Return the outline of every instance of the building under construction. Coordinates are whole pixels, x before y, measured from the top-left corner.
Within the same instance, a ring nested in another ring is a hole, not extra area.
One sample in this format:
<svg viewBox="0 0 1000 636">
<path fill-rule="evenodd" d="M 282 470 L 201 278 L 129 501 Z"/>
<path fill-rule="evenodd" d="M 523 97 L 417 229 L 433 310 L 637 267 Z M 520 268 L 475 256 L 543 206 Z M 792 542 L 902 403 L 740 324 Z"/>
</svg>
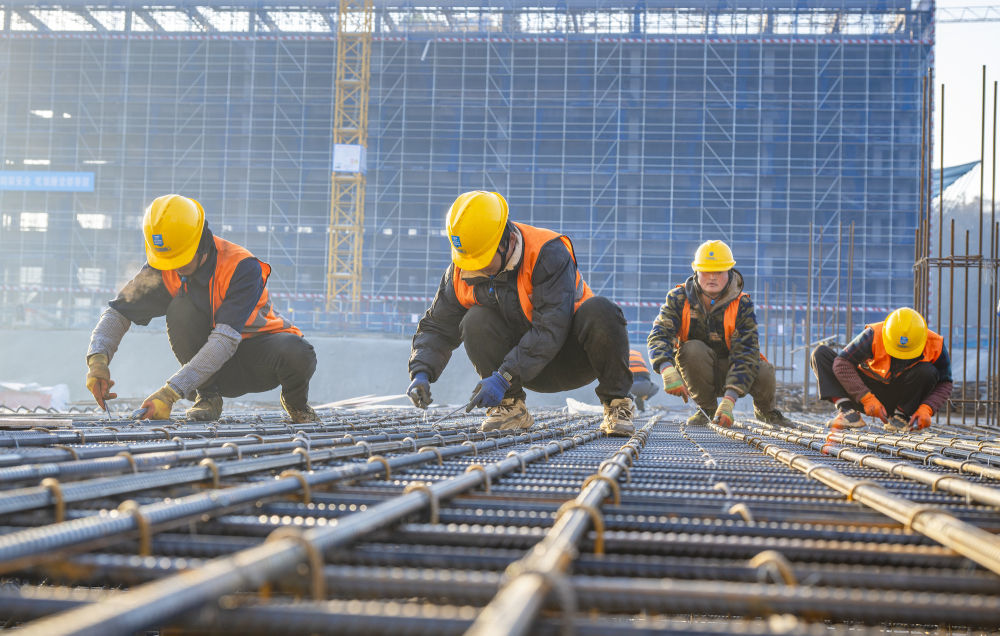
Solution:
<svg viewBox="0 0 1000 636">
<path fill-rule="evenodd" d="M 941 280 L 975 271 L 996 300 L 998 227 L 976 257 L 935 249 L 930 189 L 933 5 L 923 0 L 743 2 L 560 2 L 548 8 L 515 1 L 281 3 L 0 0 L 0 327 L 91 327 L 107 299 L 143 263 L 141 215 L 153 196 L 179 191 L 203 202 L 210 227 L 275 266 L 271 297 L 308 332 L 412 333 L 449 259 L 442 217 L 458 191 L 483 188 L 504 193 L 515 218 L 571 235 L 590 287 L 626 308 L 633 342 L 643 339 L 665 291 L 689 275 L 691 253 L 707 237 L 727 240 L 759 306 L 762 335 L 780 369 L 787 349 L 820 336 L 844 337 L 898 305 L 944 303 Z M 100 414 L 90 403 L 61 411 L 0 408 L 0 625 L 31 635 L 170 633 L 315 634 L 980 634 L 1000 630 L 1000 441 L 997 437 L 997 323 L 989 318 L 985 395 L 970 374 L 930 428 L 906 433 L 826 427 L 826 414 L 793 413 L 779 426 L 737 412 L 732 428 L 693 424 L 678 399 L 636 415 L 631 437 L 607 438 L 588 408 L 534 409 L 531 429 L 482 432 L 477 418 L 435 405 L 428 411 L 388 406 L 390 395 L 323 405 L 315 422 L 291 424 L 276 412 L 231 405 L 212 422 L 129 420 L 125 397 Z M 800 327 L 795 310 L 818 308 Z"/>
<path fill-rule="evenodd" d="M 475 188 L 504 193 L 515 219 L 561 230 L 573 238 L 591 288 L 627 307 L 634 340 L 641 339 L 665 291 L 689 274 L 690 253 L 705 238 L 722 238 L 734 246 L 739 268 L 759 301 L 765 285 L 785 291 L 771 305 L 802 306 L 817 266 L 823 273 L 813 303 L 844 306 L 850 277 L 858 324 L 912 298 L 913 235 L 917 225 L 926 105 L 921 84 L 932 62 L 933 16 L 930 2 L 845 0 L 790 2 L 573 1 L 542 8 L 531 2 L 377 2 L 371 27 L 367 106 L 364 205 L 331 211 L 330 174 L 335 157 L 337 42 L 339 24 L 337 3 L 309 3 L 293 8 L 258 2 L 113 3 L 16 1 L 3 3 L 0 36 L 0 147 L 3 175 L 38 175 L 29 186 L 0 180 L 3 231 L 0 236 L 1 325 L 90 326 L 107 298 L 143 262 L 138 227 L 143 208 L 154 196 L 175 191 L 200 199 L 212 227 L 276 267 L 272 292 L 304 328 L 315 331 L 363 329 L 408 335 L 433 293 L 447 258 L 442 217 L 457 192 Z M 358 222 L 360 267 L 346 272 L 346 283 L 330 286 L 330 259 L 357 248 L 340 239 Z M 846 232 L 855 223 L 855 267 L 847 269 Z M 330 290 L 355 292 L 361 303 L 340 305 Z M 809 269 L 808 244 L 816 243 L 815 265 Z"/>
</svg>

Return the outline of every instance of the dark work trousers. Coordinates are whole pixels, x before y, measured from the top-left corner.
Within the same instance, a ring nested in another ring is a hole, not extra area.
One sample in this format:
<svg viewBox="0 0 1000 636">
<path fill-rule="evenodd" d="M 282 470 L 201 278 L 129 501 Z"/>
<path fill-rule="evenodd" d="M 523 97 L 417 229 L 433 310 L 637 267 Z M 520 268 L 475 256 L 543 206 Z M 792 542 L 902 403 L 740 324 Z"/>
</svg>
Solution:
<svg viewBox="0 0 1000 636">
<path fill-rule="evenodd" d="M 676 365 L 692 397 L 699 406 L 711 415 L 717 407 L 717 399 L 725 394 L 725 383 L 730 367 L 730 356 L 720 356 L 707 344 L 699 340 L 689 340 L 681 344 L 675 355 Z M 768 413 L 774 409 L 776 382 L 774 367 L 768 362 L 761 358 L 757 376 L 749 390 L 756 408 L 763 413 Z"/>
<path fill-rule="evenodd" d="M 634 395 L 646 399 L 656 396 L 660 390 L 660 387 L 652 382 L 648 372 L 633 372 L 633 382 L 631 392 Z"/>
<path fill-rule="evenodd" d="M 285 402 L 292 408 L 301 408 L 307 404 L 309 382 L 316 368 L 316 356 L 311 344 L 301 337 L 290 333 L 268 333 L 241 340 L 235 353 L 211 379 L 198 389 L 202 393 L 218 393 L 225 397 L 236 397 L 249 393 L 268 391 L 280 385 Z M 171 301 L 166 313 L 167 333 L 170 345 L 179 362 L 186 365 L 205 343 L 212 329 L 210 318 L 195 307 L 187 296 L 178 295 Z"/>
<path fill-rule="evenodd" d="M 628 367 L 629 346 L 625 319 L 620 307 L 604 297 L 594 296 L 583 302 L 575 313 L 567 339 L 556 355 L 537 376 L 523 383 L 516 377 L 504 396 L 525 399 L 524 388 L 543 393 L 552 393 L 574 389 L 587 385 L 595 379 L 599 381 L 595 391 L 603 404 L 607 404 L 612 400 L 627 397 L 632 385 L 632 374 Z M 476 305 L 469 309 L 460 325 L 462 339 L 471 362 L 481 377 L 486 378 L 499 368 L 507 354 L 517 345 L 524 332 L 508 324 L 498 311 L 487 307 Z"/>
<path fill-rule="evenodd" d="M 931 362 L 919 362 L 888 383 L 874 379 L 859 371 L 858 375 L 868 388 L 883 405 L 890 416 L 897 411 L 908 417 L 912 416 L 923 400 L 939 383 L 939 373 Z M 852 400 L 833 372 L 833 363 L 839 352 L 826 345 L 820 345 L 812 352 L 811 365 L 818 384 L 821 399 L 833 401 L 842 398 L 849 398 L 852 408 L 864 413 L 863 405 Z"/>
</svg>

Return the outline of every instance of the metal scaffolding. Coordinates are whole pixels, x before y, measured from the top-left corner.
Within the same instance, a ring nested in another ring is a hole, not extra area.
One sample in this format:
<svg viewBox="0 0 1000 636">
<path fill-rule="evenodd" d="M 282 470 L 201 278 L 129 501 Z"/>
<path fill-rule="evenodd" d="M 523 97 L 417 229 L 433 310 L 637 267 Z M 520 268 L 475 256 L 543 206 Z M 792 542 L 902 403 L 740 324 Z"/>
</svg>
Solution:
<svg viewBox="0 0 1000 636">
<path fill-rule="evenodd" d="M 93 179 L 80 189 L 0 189 L 4 219 L 0 242 L 0 324 L 89 327 L 109 294 L 143 262 L 137 220 L 150 198 L 171 191 L 185 191 L 204 203 L 211 227 L 273 264 L 272 297 L 305 330 L 365 329 L 406 336 L 430 301 L 448 258 L 441 219 L 457 192 L 478 187 L 505 194 L 515 219 L 564 231 L 573 239 L 585 274 L 593 289 L 625 307 L 633 340 L 640 343 L 666 291 L 687 276 L 694 247 L 707 237 L 730 240 L 750 293 L 760 300 L 765 285 L 795 285 L 786 306 L 806 304 L 809 223 L 829 238 L 815 256 L 829 265 L 819 301 L 834 305 L 836 227 L 856 224 L 857 266 L 854 301 L 863 322 L 909 302 L 913 277 L 909 267 L 920 192 L 922 80 L 931 61 L 933 25 L 930 3 L 865 1 L 786 3 L 763 10 L 758 2 L 713 4 L 656 1 L 637 6 L 587 0 L 546 8 L 527 3 L 378 4 L 372 25 L 367 184 L 363 194 L 352 185 L 331 207 L 339 5 L 321 2 L 299 7 L 209 2 L 179 5 L 64 3 L 53 6 L 19 0 L 4 4 L 0 44 L 0 151 L 6 172 L 86 173 Z M 333 271 L 348 289 L 360 280 L 360 311 L 352 317 L 325 310 Z M 353 240 L 363 217 L 363 245 Z"/>
</svg>

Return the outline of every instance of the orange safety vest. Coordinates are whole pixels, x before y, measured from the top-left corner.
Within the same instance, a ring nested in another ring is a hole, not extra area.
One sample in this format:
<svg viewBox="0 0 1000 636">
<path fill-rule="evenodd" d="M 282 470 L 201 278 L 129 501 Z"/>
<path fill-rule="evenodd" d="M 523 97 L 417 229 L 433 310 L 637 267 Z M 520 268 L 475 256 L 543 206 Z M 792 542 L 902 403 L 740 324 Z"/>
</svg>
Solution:
<svg viewBox="0 0 1000 636">
<path fill-rule="evenodd" d="M 874 333 L 872 345 L 873 357 L 865 361 L 859 366 L 859 370 L 872 378 L 884 383 L 889 383 L 892 379 L 890 375 L 890 366 L 892 358 L 885 348 L 882 339 L 883 322 L 868 324 L 866 328 L 871 328 Z M 927 338 L 922 355 L 909 361 L 904 370 L 908 369 L 920 362 L 936 362 L 943 350 L 943 337 L 935 332 L 928 330 Z"/>
<path fill-rule="evenodd" d="M 630 370 L 634 373 L 649 373 L 649 369 L 645 366 L 645 361 L 641 353 L 635 350 L 630 350 L 629 365 Z"/>
<path fill-rule="evenodd" d="M 727 350 L 731 348 L 731 338 L 734 331 L 738 312 L 740 299 L 744 296 L 750 296 L 745 292 L 741 292 L 737 298 L 730 302 L 725 311 L 723 324 L 725 341 Z M 684 306 L 682 310 L 681 323 L 675 348 L 679 348 L 682 343 L 688 340 L 691 318 L 691 309 L 689 299 L 685 296 Z M 760 358 L 767 361 L 762 352 L 759 352 Z M 683 287 L 683 285 L 677 285 L 677 287 Z"/>
<path fill-rule="evenodd" d="M 521 309 L 527 319 L 531 322 L 533 313 L 532 294 L 533 290 L 532 273 L 540 251 L 545 245 L 554 240 L 561 240 L 575 262 L 577 262 L 572 244 L 569 238 L 551 230 L 531 226 L 515 222 L 514 224 L 519 230 L 523 239 L 522 260 L 517 277 L 517 290 Z M 461 268 L 454 266 L 453 284 L 457 298 L 460 304 L 467 309 L 478 303 L 475 297 L 474 286 L 465 281 L 461 276 Z M 574 313 L 583 302 L 594 295 L 577 269 L 575 279 Z"/>
<path fill-rule="evenodd" d="M 243 247 L 215 236 L 213 237 L 217 249 L 216 266 L 209 285 L 210 306 L 212 318 L 212 328 L 216 325 L 214 316 L 217 309 L 224 300 L 233 275 L 238 264 L 246 258 L 255 258 L 251 252 Z M 242 332 L 242 339 L 249 338 L 261 333 L 275 333 L 284 332 L 302 336 L 301 331 L 274 311 L 270 302 L 266 285 L 271 269 L 268 264 L 258 259 L 261 267 L 264 289 L 254 309 L 248 318 Z M 165 285 L 170 295 L 174 297 L 179 293 L 182 283 L 175 270 L 163 270 L 161 274 Z"/>
</svg>

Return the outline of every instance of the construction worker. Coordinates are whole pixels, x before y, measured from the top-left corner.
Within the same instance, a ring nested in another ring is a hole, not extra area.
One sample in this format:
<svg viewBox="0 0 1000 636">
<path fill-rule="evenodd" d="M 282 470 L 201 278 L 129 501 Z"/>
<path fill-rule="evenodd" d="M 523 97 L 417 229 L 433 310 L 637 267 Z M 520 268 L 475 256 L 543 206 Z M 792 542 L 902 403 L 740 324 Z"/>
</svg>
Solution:
<svg viewBox="0 0 1000 636">
<path fill-rule="evenodd" d="M 812 352 L 811 365 L 817 380 L 821 398 L 833 402 L 838 412 L 827 424 L 833 429 L 865 427 L 861 412 L 882 421 L 886 430 L 896 432 L 924 429 L 931 425 L 931 418 L 948 400 L 953 386 L 949 356 L 942 336 L 928 329 L 923 317 L 912 308 L 904 307 L 894 311 L 882 322 L 870 324 L 839 352 L 826 345 L 819 346 Z"/>
<path fill-rule="evenodd" d="M 135 415 L 140 419 L 170 419 L 173 404 L 182 398 L 196 400 L 186 412 L 188 420 L 216 421 L 222 412 L 223 398 L 282 387 L 281 403 L 293 423 L 318 421 L 316 413 L 307 403 L 309 382 L 316 366 L 316 354 L 299 329 L 279 315 L 270 302 L 267 284 L 271 268 L 244 248 L 213 235 L 205 221 L 204 209 L 197 201 L 174 193 L 156 198 L 145 211 L 143 229 L 147 261 L 134 278 L 125 285 L 103 313 L 92 334 L 87 357 L 87 387 L 103 409 L 108 399 L 116 398 L 108 366 L 131 323 L 147 325 L 153 317 L 166 316 L 168 342 L 182 367 L 157 391 L 147 398 Z"/>
<path fill-rule="evenodd" d="M 707 424 L 708 420 L 702 413 L 712 414 L 714 423 L 728 427 L 733 424 L 733 408 L 738 398 L 748 393 L 753 397 L 755 418 L 774 424 L 784 424 L 788 422 L 774 406 L 776 382 L 774 368 L 760 353 L 754 305 L 748 294 L 743 292 L 743 276 L 736 270 L 732 250 L 721 240 L 709 240 L 698 246 L 692 265 L 693 275 L 668 293 L 647 339 L 652 368 L 661 374 L 665 392 L 684 398 L 693 397 L 701 410 L 687 420 L 689 424 Z"/>
<path fill-rule="evenodd" d="M 632 435 L 633 404 L 628 395 L 633 380 L 627 364 L 628 348 L 626 321 L 620 308 L 608 299 L 594 295 L 580 274 L 571 240 L 557 232 L 509 221 L 507 201 L 496 192 L 473 191 L 460 194 L 447 213 L 446 227 L 451 246 L 452 263 L 445 271 L 432 305 L 420 321 L 412 342 L 409 370 L 412 381 L 407 392 L 416 407 L 425 408 L 431 402 L 430 383 L 436 381 L 457 345 L 462 344 L 482 380 L 477 384 L 467 409 L 486 406 L 487 416 L 482 424 L 482 431 L 530 428 L 534 421 L 525 404 L 525 388 L 541 392 L 557 392 L 577 388 L 599 379 L 596 392 L 605 408 L 601 429 L 608 434 Z"/>
<path fill-rule="evenodd" d="M 650 374 L 642 353 L 634 349 L 630 349 L 629 354 L 629 368 L 632 373 L 633 381 L 631 390 L 631 394 L 636 407 L 641 411 L 645 411 L 645 401 L 655 396 L 659 390 L 658 386 L 650 380 Z"/>
</svg>

